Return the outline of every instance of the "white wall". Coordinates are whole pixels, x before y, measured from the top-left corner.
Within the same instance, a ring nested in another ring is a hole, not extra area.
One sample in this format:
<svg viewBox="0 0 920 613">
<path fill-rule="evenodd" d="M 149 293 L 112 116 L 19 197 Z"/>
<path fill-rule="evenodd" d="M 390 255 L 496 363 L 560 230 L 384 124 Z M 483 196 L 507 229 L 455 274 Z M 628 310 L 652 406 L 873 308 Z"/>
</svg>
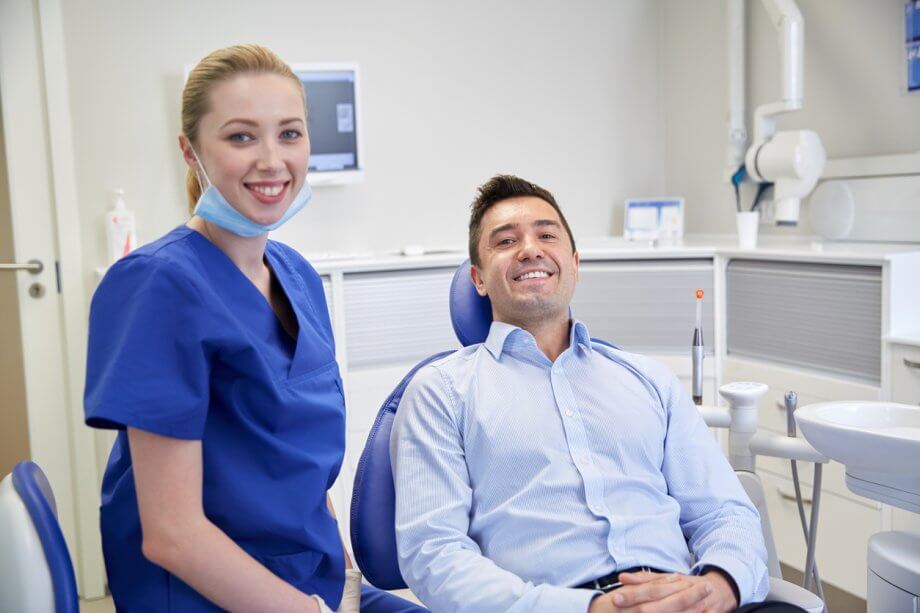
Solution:
<svg viewBox="0 0 920 613">
<path fill-rule="evenodd" d="M 804 110 L 779 119 L 778 129 L 814 129 L 821 137 L 829 158 L 905 153 L 920 150 L 920 94 L 907 94 L 905 89 L 903 0 L 797 0 L 805 21 Z M 734 196 L 723 177 L 727 136 L 727 84 L 725 0 L 696 0 L 689 2 L 662 0 L 664 58 L 662 65 L 666 168 L 666 186 L 670 193 L 686 196 L 688 232 L 734 232 Z M 774 30 L 760 1 L 746 1 L 748 16 L 748 118 L 757 105 L 779 98 L 779 53 Z M 794 229 L 768 228 L 769 233 L 809 233 L 805 208 L 799 227 Z"/>
<path fill-rule="evenodd" d="M 476 187 L 496 172 L 516 172 L 555 191 L 577 236 L 595 235 L 622 228 L 621 203 L 626 196 L 659 194 L 664 185 L 658 162 L 662 154 L 659 105 L 658 3 L 641 0 L 512 1 L 478 0 L 459 2 L 397 0 L 388 2 L 299 0 L 258 2 L 215 0 L 139 2 L 96 0 L 63 5 L 86 271 L 103 264 L 105 236 L 102 221 L 112 187 L 125 187 L 129 206 L 138 212 L 139 240 L 147 242 L 185 221 L 184 168 L 177 146 L 183 67 L 218 47 L 241 42 L 265 43 L 290 62 L 357 61 L 362 66 L 366 169 L 364 185 L 317 188 L 312 204 L 275 236 L 307 251 L 388 249 L 408 243 L 463 245 L 469 205 Z"/>
</svg>

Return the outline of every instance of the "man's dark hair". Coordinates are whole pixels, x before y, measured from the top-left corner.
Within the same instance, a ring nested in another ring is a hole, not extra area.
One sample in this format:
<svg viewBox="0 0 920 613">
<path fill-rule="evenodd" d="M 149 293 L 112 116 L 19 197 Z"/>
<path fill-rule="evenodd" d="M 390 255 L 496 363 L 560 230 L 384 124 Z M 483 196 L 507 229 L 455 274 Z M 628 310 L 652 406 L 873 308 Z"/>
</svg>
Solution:
<svg viewBox="0 0 920 613">
<path fill-rule="evenodd" d="M 481 236 L 481 221 L 486 212 L 494 205 L 502 201 L 516 197 L 530 196 L 540 198 L 553 207 L 558 214 L 562 224 L 568 235 L 573 252 L 576 250 L 574 238 L 568 223 L 554 197 L 548 190 L 517 176 L 500 174 L 493 177 L 479 187 L 477 196 L 471 204 L 471 215 L 469 225 L 469 254 L 471 263 L 476 266 L 480 265 L 478 247 Z"/>
</svg>

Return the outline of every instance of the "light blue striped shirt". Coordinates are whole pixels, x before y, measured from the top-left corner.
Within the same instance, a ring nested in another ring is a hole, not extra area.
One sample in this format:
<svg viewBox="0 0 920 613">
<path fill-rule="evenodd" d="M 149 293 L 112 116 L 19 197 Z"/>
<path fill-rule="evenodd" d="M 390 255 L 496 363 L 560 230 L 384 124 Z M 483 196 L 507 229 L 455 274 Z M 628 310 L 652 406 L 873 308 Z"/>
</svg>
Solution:
<svg viewBox="0 0 920 613">
<path fill-rule="evenodd" d="M 485 343 L 464 348 L 419 370 L 404 394 L 390 439 L 396 492 L 396 530 L 401 572 L 410 588 L 434 611 L 586 611 L 595 592 L 568 588 L 620 569 L 644 565 L 681 573 L 696 573 L 706 564 L 728 571 L 739 588 L 741 604 L 764 599 L 768 590 L 766 554 L 758 515 L 708 429 L 674 375 L 655 360 L 592 343 L 585 325 L 573 320 L 569 347 L 553 363 L 540 351 L 530 333 L 507 324 L 495 322 Z"/>
</svg>

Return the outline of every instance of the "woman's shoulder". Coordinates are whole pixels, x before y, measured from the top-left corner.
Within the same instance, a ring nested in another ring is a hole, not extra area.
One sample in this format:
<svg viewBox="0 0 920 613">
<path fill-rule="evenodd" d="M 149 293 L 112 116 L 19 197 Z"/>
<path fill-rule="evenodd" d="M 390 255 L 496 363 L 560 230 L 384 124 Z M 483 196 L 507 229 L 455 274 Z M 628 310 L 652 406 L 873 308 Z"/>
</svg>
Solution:
<svg viewBox="0 0 920 613">
<path fill-rule="evenodd" d="M 109 268 L 96 292 L 134 293 L 141 290 L 162 292 L 171 290 L 186 293 L 197 294 L 195 278 L 196 277 L 197 259 L 194 253 L 194 230 L 182 225 L 154 241 L 143 245 L 119 260 Z"/>
</svg>

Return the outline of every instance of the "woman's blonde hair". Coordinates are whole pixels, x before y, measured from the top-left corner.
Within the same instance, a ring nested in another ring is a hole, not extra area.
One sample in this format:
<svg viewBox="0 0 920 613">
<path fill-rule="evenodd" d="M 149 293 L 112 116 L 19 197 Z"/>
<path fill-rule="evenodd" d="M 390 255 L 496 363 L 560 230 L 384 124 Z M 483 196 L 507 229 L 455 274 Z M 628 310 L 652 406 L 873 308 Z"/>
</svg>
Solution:
<svg viewBox="0 0 920 613">
<path fill-rule="evenodd" d="M 181 113 L 182 133 L 193 145 L 197 145 L 199 126 L 202 118 L 210 109 L 210 94 L 214 87 L 220 83 L 244 74 L 275 74 L 292 80 L 302 94 L 306 114 L 306 101 L 302 84 L 291 68 L 274 53 L 266 47 L 250 44 L 232 46 L 213 51 L 201 60 L 189 73 L 183 92 Z M 196 171 L 190 167 L 187 172 L 186 187 L 190 212 L 193 210 L 201 194 L 201 188 Z"/>
</svg>

